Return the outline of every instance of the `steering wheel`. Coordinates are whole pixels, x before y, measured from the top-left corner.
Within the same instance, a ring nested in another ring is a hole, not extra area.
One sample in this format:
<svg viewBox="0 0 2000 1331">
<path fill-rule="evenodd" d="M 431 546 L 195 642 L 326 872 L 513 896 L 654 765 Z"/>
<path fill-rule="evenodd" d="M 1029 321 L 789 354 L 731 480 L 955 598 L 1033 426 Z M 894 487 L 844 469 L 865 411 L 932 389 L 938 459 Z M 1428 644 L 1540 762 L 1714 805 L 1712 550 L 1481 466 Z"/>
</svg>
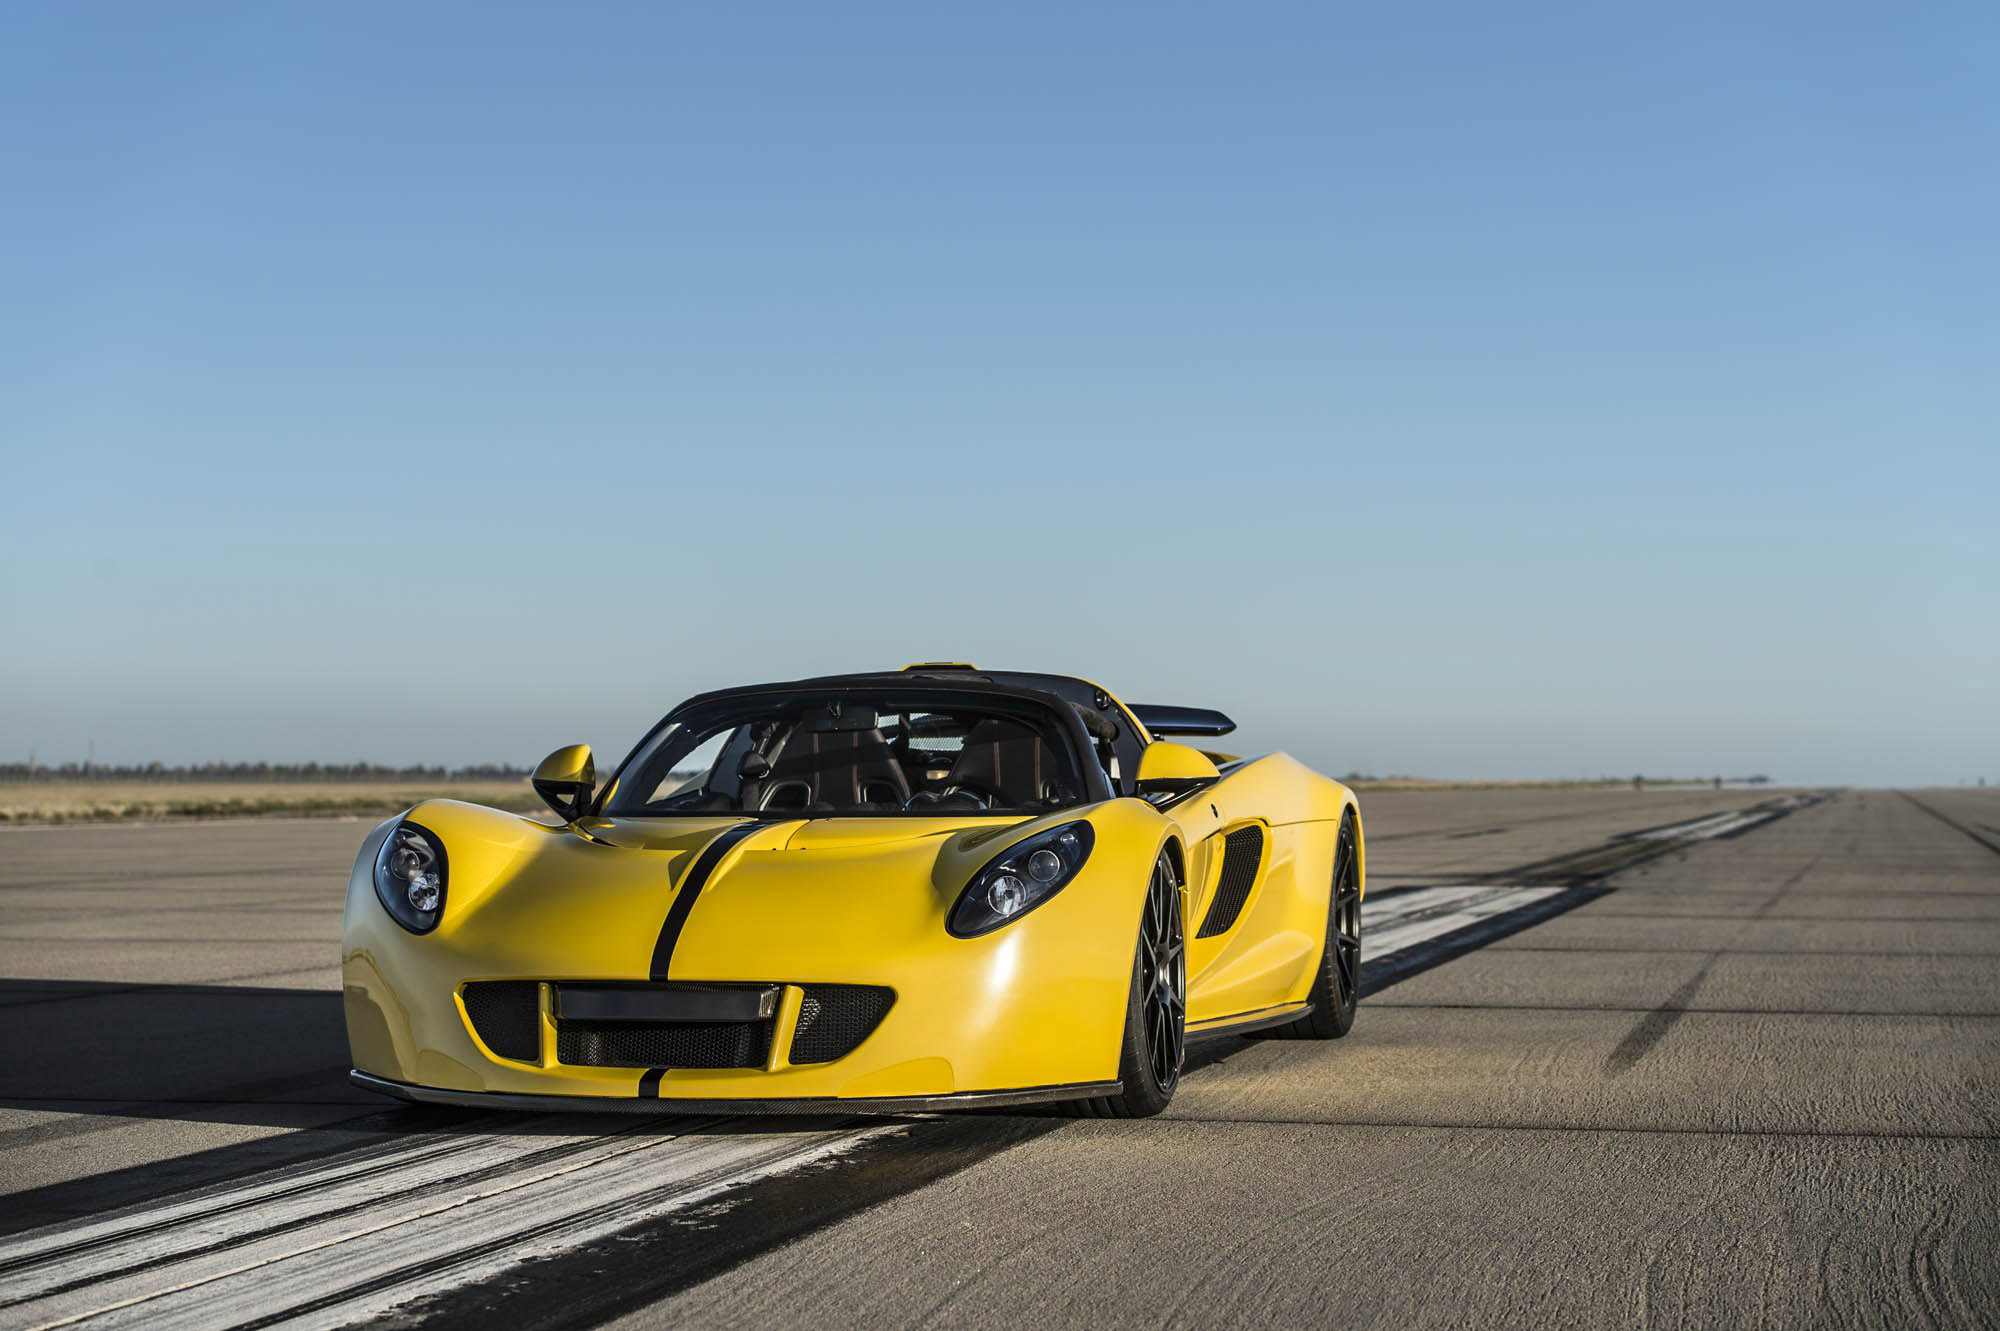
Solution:
<svg viewBox="0 0 2000 1331">
<path fill-rule="evenodd" d="M 945 794 L 957 793 L 970 795 L 980 800 L 982 808 L 990 808 L 996 805 L 1004 806 L 1008 804 L 1007 796 L 996 788 L 980 783 L 961 780 L 945 786 Z"/>
<path fill-rule="evenodd" d="M 902 806 L 904 811 L 909 811 L 936 806 L 956 797 L 961 797 L 971 801 L 975 808 L 983 811 L 990 808 L 999 796 L 994 792 L 986 792 L 980 787 L 967 783 L 957 783 L 938 790 L 919 791 L 911 796 Z"/>
</svg>

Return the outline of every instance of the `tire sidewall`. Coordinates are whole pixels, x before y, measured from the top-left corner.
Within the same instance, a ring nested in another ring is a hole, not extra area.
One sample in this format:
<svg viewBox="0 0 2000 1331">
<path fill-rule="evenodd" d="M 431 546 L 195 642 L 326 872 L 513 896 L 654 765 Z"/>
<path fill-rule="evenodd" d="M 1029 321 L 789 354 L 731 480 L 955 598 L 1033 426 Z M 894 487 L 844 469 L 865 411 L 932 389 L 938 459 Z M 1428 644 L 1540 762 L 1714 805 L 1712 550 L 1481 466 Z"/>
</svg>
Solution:
<svg viewBox="0 0 2000 1331">
<path fill-rule="evenodd" d="M 1185 1066 L 1185 1012 L 1178 1018 L 1182 1023 L 1182 1055 L 1173 1086 L 1162 1088 L 1153 1072 L 1146 1016 L 1146 996 L 1143 991 L 1145 937 L 1152 890 L 1152 879 L 1149 873 L 1146 895 L 1142 900 L 1131 971 L 1123 1046 L 1120 1059 L 1121 1101 L 1124 1112 L 1132 1116 L 1146 1116 L 1160 1112 L 1172 1099 Z M 1172 875 L 1171 861 L 1163 854 L 1155 866 L 1164 861 L 1175 881 L 1175 912 L 1182 911 L 1178 875 Z M 1179 964 L 1185 969 L 1185 924 L 1182 920 L 1183 944 Z"/>
</svg>

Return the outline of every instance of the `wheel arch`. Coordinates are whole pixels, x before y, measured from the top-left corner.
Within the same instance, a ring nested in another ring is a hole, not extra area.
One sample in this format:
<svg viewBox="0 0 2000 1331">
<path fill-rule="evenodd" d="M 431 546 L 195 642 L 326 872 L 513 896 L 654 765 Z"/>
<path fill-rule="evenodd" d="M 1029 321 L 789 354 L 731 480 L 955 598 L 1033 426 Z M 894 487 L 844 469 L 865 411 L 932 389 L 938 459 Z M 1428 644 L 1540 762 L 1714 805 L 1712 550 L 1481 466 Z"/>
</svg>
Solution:
<svg viewBox="0 0 2000 1331">
<path fill-rule="evenodd" d="M 1166 836 L 1162 851 L 1169 858 L 1178 881 L 1184 892 L 1188 884 L 1186 852 L 1181 835 L 1178 831 L 1172 831 Z"/>
<path fill-rule="evenodd" d="M 1341 818 L 1353 817 L 1355 833 L 1355 857 L 1361 898 L 1365 900 L 1367 888 L 1365 827 L 1358 802 L 1350 793 L 1343 807 Z"/>
</svg>

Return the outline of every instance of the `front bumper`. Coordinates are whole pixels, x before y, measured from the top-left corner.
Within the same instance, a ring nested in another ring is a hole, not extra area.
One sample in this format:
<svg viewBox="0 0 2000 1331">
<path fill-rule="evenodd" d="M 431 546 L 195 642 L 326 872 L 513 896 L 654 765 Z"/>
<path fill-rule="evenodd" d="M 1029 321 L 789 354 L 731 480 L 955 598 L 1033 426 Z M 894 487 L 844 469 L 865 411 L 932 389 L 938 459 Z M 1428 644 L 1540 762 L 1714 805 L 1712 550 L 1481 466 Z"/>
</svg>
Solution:
<svg viewBox="0 0 2000 1331">
<path fill-rule="evenodd" d="M 494 1096 L 621 1102 L 634 1109 L 665 1100 L 734 1105 L 768 1102 L 805 1106 L 798 1113 L 859 1101 L 883 1102 L 894 1113 L 972 1095 L 1060 1099 L 1102 1094 L 1116 1083 L 1124 994 L 1108 991 L 1081 1002 L 1088 985 L 992 984 L 976 970 L 895 995 L 887 986 L 777 982 L 781 995 L 772 1018 L 743 1023 L 574 1023 L 557 1015 L 565 982 L 465 981 L 431 1002 L 405 1004 L 400 996 L 431 987 L 422 980 L 393 984 L 366 959 L 353 958 L 346 969 L 345 1004 L 354 1069 L 387 1086 L 417 1087 L 431 1098 L 465 1095 L 485 1104 Z M 813 998 L 841 993 L 885 995 L 886 1011 L 815 1053 L 807 1052 L 806 1022 Z M 496 1049 L 491 1021 L 482 1029 L 467 996 L 496 989 L 517 990 L 525 1001 L 520 1045 Z M 678 1040 L 681 1030 L 701 1034 L 698 1048 Z M 629 982 L 637 992 L 678 987 Z"/>
<path fill-rule="evenodd" d="M 350 1082 L 358 1088 L 404 1100 L 471 1108 L 518 1111 L 807 1115 L 908 1114 L 997 1108 L 1113 1096 L 1122 1092 L 1122 1083 L 1114 1081 L 935 1095 L 851 1098 L 815 1097 L 724 1099 L 705 1097 L 580 1095 L 459 1091 L 418 1086 L 351 1070 Z"/>
</svg>

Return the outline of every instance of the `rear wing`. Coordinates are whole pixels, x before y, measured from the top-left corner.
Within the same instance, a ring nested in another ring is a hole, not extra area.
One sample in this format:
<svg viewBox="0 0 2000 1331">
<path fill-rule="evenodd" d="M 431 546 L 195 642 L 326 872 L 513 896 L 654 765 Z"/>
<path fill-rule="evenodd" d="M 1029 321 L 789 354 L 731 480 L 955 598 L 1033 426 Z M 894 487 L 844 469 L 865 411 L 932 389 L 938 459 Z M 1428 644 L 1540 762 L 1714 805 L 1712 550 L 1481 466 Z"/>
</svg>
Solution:
<svg viewBox="0 0 2000 1331">
<path fill-rule="evenodd" d="M 1134 704 L 1129 709 L 1135 718 L 1154 736 L 1221 736 L 1234 731 L 1235 723 L 1223 713 L 1212 709 L 1159 705 Z"/>
</svg>

